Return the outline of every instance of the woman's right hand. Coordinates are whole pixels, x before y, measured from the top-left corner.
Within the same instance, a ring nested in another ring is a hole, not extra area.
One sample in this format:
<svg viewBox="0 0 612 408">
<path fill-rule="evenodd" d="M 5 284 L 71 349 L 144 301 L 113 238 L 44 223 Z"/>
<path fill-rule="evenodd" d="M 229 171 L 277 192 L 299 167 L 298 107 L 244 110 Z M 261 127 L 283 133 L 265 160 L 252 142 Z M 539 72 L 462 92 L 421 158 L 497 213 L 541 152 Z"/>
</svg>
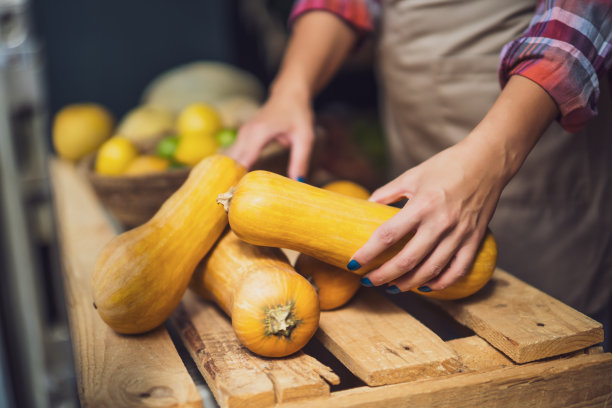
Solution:
<svg viewBox="0 0 612 408">
<path fill-rule="evenodd" d="M 302 93 L 296 91 L 276 90 L 251 120 L 246 123 L 240 128 L 236 141 L 226 154 L 240 163 L 248 169 L 257 161 L 263 148 L 270 142 L 275 140 L 290 149 L 290 155 L 287 173 L 291 179 L 303 179 L 307 173 L 314 139 L 313 113 L 309 97 Z"/>
</svg>

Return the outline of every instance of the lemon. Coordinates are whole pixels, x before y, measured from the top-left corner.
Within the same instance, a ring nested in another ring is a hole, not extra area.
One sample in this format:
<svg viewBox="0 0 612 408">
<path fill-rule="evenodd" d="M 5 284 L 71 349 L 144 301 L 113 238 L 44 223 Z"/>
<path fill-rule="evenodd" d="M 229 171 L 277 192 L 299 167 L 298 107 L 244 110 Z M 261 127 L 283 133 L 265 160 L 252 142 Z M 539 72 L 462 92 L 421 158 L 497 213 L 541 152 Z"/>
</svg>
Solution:
<svg viewBox="0 0 612 408">
<path fill-rule="evenodd" d="M 118 175 L 123 174 L 133 160 L 137 157 L 139 153 L 135 146 L 128 140 L 119 136 L 115 136 L 105 142 L 100 148 L 98 152 L 95 164 L 95 168 L 96 172 L 102 175 Z"/>
<path fill-rule="evenodd" d="M 215 154 L 219 146 L 213 136 L 204 136 L 192 135 L 190 136 L 185 136 L 181 137 L 174 155 L 174 159 L 178 162 L 192 167 L 205 157 Z"/>
<path fill-rule="evenodd" d="M 214 107 L 210 105 L 202 103 L 195 103 L 188 106 L 180 112 L 177 121 L 177 130 L 180 136 L 184 136 L 199 135 L 204 136 L 216 134 L 222 127 L 221 117 Z"/>
<path fill-rule="evenodd" d="M 142 155 L 134 159 L 128 166 L 124 174 L 127 175 L 136 175 L 156 173 L 163 172 L 170 167 L 170 162 L 163 158 L 155 156 L 149 155 Z"/>
<path fill-rule="evenodd" d="M 86 155 L 95 151 L 102 143 L 112 135 L 113 127 L 113 118 L 109 111 L 101 105 L 90 103 L 67 105 L 56 114 L 54 119 L 52 133 L 53 144 L 56 152 L 62 158 L 74 161 L 78 160 Z"/>
</svg>

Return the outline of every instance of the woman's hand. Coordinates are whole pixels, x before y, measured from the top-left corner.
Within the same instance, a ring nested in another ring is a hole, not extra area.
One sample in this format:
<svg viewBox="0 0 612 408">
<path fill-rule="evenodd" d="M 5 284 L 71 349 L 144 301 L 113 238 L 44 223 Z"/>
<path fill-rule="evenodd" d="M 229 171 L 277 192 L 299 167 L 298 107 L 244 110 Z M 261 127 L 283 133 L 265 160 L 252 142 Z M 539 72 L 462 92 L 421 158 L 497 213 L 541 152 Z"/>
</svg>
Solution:
<svg viewBox="0 0 612 408">
<path fill-rule="evenodd" d="M 389 204 L 406 197 L 409 201 L 395 216 L 377 229 L 363 247 L 354 254 L 353 259 L 361 265 L 366 265 L 384 250 L 409 234 L 415 234 L 397 255 L 362 278 L 362 284 L 379 286 L 386 283 L 393 286 L 387 290 L 394 293 L 415 288 L 427 292 L 446 288 L 462 276 L 469 270 L 497 203 L 504 184 L 503 169 L 496 165 L 494 156 L 487 160 L 474 160 L 477 156 L 467 140 L 441 152 L 419 165 L 407 171 L 397 178 L 374 192 L 369 200 Z"/>
<path fill-rule="evenodd" d="M 313 115 L 309 99 L 299 92 L 292 92 L 286 91 L 273 94 L 251 120 L 241 127 L 236 141 L 228 151 L 227 154 L 247 168 L 251 167 L 257 160 L 263 148 L 270 142 L 275 140 L 285 146 L 290 148 L 289 166 L 287 171 L 290 178 L 297 179 L 303 178 L 307 174 L 310 155 L 314 139 L 313 120 Z"/>
<path fill-rule="evenodd" d="M 558 113 L 556 105 L 547 93 L 535 83 L 523 77 L 513 76 L 481 123 L 461 142 L 437 154 L 374 192 L 370 200 L 387 204 L 406 198 L 408 202 L 394 217 L 379 227 L 364 245 L 353 256 L 347 268 L 354 270 L 369 263 L 380 253 L 409 234 L 414 234 L 401 251 L 385 263 L 362 277 L 362 284 L 367 286 L 389 284 L 388 292 L 395 293 L 415 288 L 425 292 L 445 289 L 469 271 L 503 189 L 519 168 L 542 133 Z"/>
<path fill-rule="evenodd" d="M 331 13 L 319 9 L 303 14 L 294 24 L 293 31 L 281 67 L 272 87 L 270 97 L 253 119 L 241 127 L 237 140 L 227 154 L 249 169 L 255 162 L 264 146 L 273 139 L 290 148 L 288 176 L 294 179 L 300 179 L 306 175 L 314 139 L 313 116 L 311 102 L 315 94 L 326 84 L 339 68 L 347 55 L 354 45 L 357 37 L 355 32 L 339 18 Z"/>
</svg>

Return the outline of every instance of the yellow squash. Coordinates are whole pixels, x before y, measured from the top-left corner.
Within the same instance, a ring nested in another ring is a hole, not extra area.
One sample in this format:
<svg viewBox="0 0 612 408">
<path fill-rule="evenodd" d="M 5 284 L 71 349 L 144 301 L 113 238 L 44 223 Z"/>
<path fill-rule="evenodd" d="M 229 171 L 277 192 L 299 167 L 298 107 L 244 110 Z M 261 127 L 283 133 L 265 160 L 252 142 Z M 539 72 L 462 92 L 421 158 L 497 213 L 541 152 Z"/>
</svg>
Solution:
<svg viewBox="0 0 612 408">
<path fill-rule="evenodd" d="M 312 186 L 267 171 L 254 171 L 247 174 L 235 188 L 220 196 L 218 200 L 228 210 L 230 226 L 239 238 L 255 245 L 270 246 L 292 249 L 344 269 L 352 256 L 368 239 L 377 228 L 398 212 L 398 208 L 344 195 Z M 466 277 L 453 285 L 452 298 L 466 297 L 478 290 L 491 278 L 496 262 L 498 249 L 490 232 L 483 243 L 473 267 Z M 361 275 L 379 266 L 397 253 L 411 237 L 406 237 L 382 253 L 368 265 L 355 272 Z M 439 292 L 429 292 L 430 297 L 447 297 Z"/>
<path fill-rule="evenodd" d="M 318 293 L 321 310 L 330 310 L 338 308 L 347 303 L 354 295 L 360 287 L 359 276 L 351 272 L 326 263 L 305 254 L 300 254 L 296 261 L 295 267 L 296 271 L 307 278 L 313 285 Z M 323 189 L 358 198 L 367 199 L 370 195 L 369 191 L 359 185 L 347 180 L 339 180 L 323 186 Z"/>
<path fill-rule="evenodd" d="M 162 324 L 174 310 L 184 293 L 195 268 L 221 234 L 227 224 L 227 215 L 215 203 L 216 196 L 238 182 L 246 170 L 227 156 L 215 155 L 204 160 L 194 167 L 185 183 L 170 197 L 147 223 L 116 236 L 99 254 L 95 267 L 92 281 L 94 304 L 103 320 L 113 329 L 121 333 L 140 333 L 148 331 Z"/>
<path fill-rule="evenodd" d="M 211 252 L 196 269 L 189 287 L 201 296 L 214 301 L 231 317 L 234 330 L 241 343 L 254 353 L 267 357 L 280 357 L 290 355 L 301 349 L 310 339 L 317 329 L 320 315 L 318 298 L 314 289 L 307 280 L 296 272 L 280 249 L 255 246 L 241 241 L 233 232 L 228 231 L 217 243 Z"/>
</svg>

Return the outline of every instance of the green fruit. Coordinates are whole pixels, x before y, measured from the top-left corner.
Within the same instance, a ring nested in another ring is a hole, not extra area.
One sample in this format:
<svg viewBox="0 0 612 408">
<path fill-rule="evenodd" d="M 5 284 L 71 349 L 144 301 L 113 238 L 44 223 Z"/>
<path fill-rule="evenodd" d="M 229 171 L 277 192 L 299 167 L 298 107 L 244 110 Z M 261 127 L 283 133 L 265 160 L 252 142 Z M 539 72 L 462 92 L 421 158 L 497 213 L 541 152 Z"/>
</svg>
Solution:
<svg viewBox="0 0 612 408">
<path fill-rule="evenodd" d="M 178 146 L 179 138 L 175 136 L 168 136 L 159 141 L 156 147 L 156 154 L 160 157 L 168 159 L 172 159 Z"/>
<path fill-rule="evenodd" d="M 237 130 L 233 129 L 222 129 L 222 130 L 216 133 L 215 137 L 218 144 L 222 147 L 228 147 L 232 145 L 235 141 L 237 136 Z"/>
</svg>

